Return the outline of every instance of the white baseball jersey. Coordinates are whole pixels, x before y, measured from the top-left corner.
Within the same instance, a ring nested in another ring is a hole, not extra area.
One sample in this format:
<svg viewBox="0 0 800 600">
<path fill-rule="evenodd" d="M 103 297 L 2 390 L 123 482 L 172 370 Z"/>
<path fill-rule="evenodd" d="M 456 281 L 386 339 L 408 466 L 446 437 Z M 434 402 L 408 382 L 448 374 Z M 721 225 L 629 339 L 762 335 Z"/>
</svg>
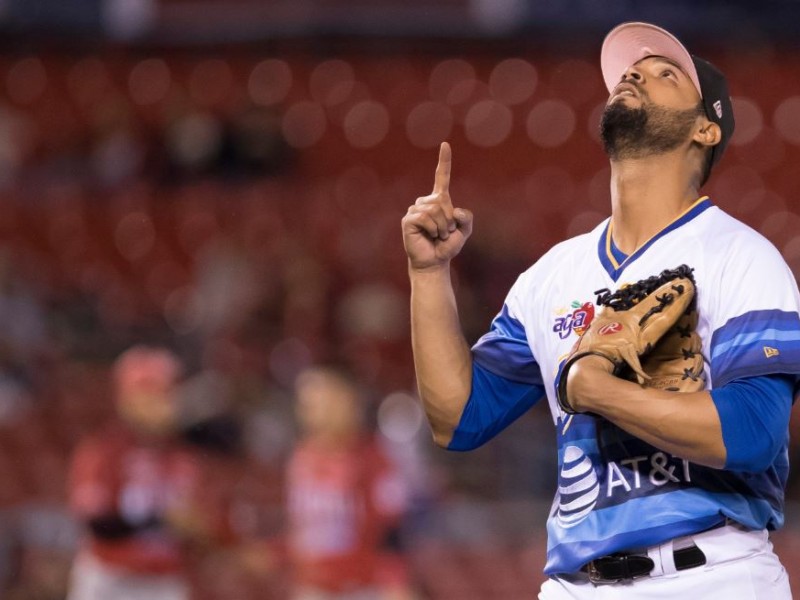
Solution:
<svg viewBox="0 0 800 600">
<path fill-rule="evenodd" d="M 547 399 L 558 434 L 559 485 L 548 522 L 547 573 L 574 572 L 591 559 L 621 550 L 645 547 L 710 528 L 728 517 L 752 529 L 779 528 L 783 522 L 783 491 L 788 471 L 788 431 L 782 450 L 766 472 L 748 473 L 708 468 L 674 457 L 630 435 L 603 418 L 587 415 L 565 416 L 556 402 L 556 377 L 561 363 L 594 316 L 596 291 L 638 281 L 684 264 L 694 269 L 699 320 L 697 331 L 702 339 L 709 389 L 742 377 L 800 373 L 800 299 L 794 277 L 777 250 L 762 236 L 703 198 L 627 258 L 614 248 L 608 219 L 590 232 L 558 244 L 517 279 L 491 329 L 473 348 L 474 364 L 492 380 L 492 401 L 471 398 L 450 448 L 467 449 L 487 440 L 542 397 Z M 509 406 L 497 400 L 505 386 L 523 386 L 529 389 Z M 473 390 L 483 385 L 474 377 Z"/>
</svg>

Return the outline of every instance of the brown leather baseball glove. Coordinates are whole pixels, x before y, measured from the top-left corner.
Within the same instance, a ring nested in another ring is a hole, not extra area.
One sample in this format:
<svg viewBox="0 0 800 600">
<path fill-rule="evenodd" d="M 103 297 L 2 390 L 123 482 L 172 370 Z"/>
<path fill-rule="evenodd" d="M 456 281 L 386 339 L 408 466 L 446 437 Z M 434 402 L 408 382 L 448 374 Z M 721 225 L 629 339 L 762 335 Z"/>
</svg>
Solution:
<svg viewBox="0 0 800 600">
<path fill-rule="evenodd" d="M 602 307 L 588 328 L 575 344 L 560 373 L 557 391 L 558 403 L 567 414 L 575 414 L 567 396 L 566 387 L 569 370 L 576 361 L 587 355 L 600 355 L 614 364 L 614 375 L 635 378 L 640 384 L 652 387 L 673 387 L 670 383 L 674 377 L 676 366 L 674 360 L 661 360 L 661 352 L 643 365 L 640 358 L 649 354 L 667 332 L 674 331 L 668 338 L 663 357 L 682 355 L 681 335 L 675 328 L 692 304 L 695 291 L 692 269 L 684 264 L 675 269 L 665 270 L 660 274 L 624 287 L 613 293 L 606 289 L 598 291 L 597 305 Z M 699 336 L 688 349 L 702 359 L 698 349 Z"/>
<path fill-rule="evenodd" d="M 696 330 L 698 319 L 695 302 L 692 302 L 687 310 L 678 321 L 659 341 L 650 353 L 641 358 L 642 369 L 649 378 L 638 382 L 645 387 L 680 392 L 692 392 L 705 390 L 704 359 L 702 352 L 702 341 Z M 630 380 L 637 380 L 635 374 L 631 373 Z"/>
</svg>

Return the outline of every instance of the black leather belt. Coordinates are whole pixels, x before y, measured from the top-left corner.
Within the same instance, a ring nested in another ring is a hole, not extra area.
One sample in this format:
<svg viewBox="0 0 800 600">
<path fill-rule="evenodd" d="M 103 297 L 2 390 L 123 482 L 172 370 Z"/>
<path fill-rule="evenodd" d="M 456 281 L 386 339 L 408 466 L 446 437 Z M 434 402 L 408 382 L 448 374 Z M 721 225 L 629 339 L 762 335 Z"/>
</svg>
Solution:
<svg viewBox="0 0 800 600">
<path fill-rule="evenodd" d="M 617 553 L 592 560 L 580 569 L 587 573 L 591 582 L 596 584 L 607 583 L 614 583 L 644 576 L 650 574 L 656 564 L 647 555 L 635 554 Z M 706 564 L 706 558 L 703 552 L 695 545 L 673 551 L 676 571 L 685 570 Z"/>
</svg>

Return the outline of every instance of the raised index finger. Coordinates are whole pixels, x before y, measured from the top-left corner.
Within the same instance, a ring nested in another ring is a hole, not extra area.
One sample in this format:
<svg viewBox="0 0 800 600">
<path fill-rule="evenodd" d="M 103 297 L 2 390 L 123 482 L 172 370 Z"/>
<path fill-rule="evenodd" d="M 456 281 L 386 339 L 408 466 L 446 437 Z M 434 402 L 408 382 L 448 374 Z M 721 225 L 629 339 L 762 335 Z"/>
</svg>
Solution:
<svg viewBox="0 0 800 600">
<path fill-rule="evenodd" d="M 440 146 L 439 159 L 436 170 L 433 192 L 438 193 L 449 192 L 449 186 L 451 167 L 451 150 L 450 146 L 447 142 L 443 142 Z"/>
</svg>

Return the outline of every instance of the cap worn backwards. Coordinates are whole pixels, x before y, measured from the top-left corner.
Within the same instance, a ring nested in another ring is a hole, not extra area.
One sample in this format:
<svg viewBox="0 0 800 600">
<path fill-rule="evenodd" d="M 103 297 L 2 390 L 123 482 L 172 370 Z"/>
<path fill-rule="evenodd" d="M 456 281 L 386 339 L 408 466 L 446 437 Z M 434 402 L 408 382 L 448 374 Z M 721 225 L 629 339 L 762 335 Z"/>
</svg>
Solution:
<svg viewBox="0 0 800 600">
<path fill-rule="evenodd" d="M 693 83 L 701 96 L 706 116 L 721 128 L 721 140 L 712 150 L 711 164 L 715 165 L 720 159 L 733 134 L 735 125 L 731 100 L 726 79 L 722 72 L 709 62 L 691 54 L 675 36 L 660 27 L 648 23 L 638 22 L 628 22 L 617 26 L 606 35 L 601 52 L 601 68 L 605 84 L 610 93 L 618 84 L 622 76 L 631 65 L 649 56 L 661 56 L 670 59 L 679 65 Z"/>
</svg>

